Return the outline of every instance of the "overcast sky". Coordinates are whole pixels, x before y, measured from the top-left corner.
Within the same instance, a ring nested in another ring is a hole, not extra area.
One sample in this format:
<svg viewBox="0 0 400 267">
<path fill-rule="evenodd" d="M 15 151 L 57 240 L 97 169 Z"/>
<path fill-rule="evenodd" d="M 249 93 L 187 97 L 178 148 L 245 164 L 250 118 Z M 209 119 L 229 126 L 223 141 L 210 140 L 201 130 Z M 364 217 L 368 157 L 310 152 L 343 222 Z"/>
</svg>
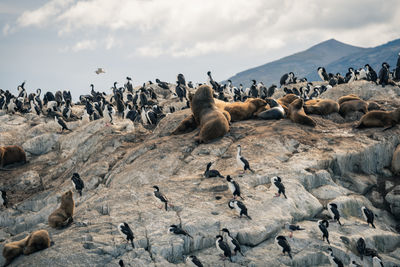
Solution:
<svg viewBox="0 0 400 267">
<path fill-rule="evenodd" d="M 90 83 L 95 84 L 97 90 L 108 92 L 114 81 L 124 82 L 126 76 L 131 76 L 135 85 L 156 78 L 174 83 L 177 73 L 183 73 L 188 81 L 201 82 L 206 81 L 206 71 L 211 70 L 216 80 L 223 80 L 239 72 L 303 50 L 322 41 L 332 38 L 355 46 L 372 47 L 400 37 L 400 6 L 397 0 L 376 1 L 372 0 L 337 1 L 313 0 L 290 1 L 280 0 L 88 0 L 0 0 L 0 88 L 16 91 L 16 86 L 26 79 L 26 88 L 30 91 L 40 87 L 44 90 L 70 90 L 75 94 L 88 93 Z M 107 73 L 97 76 L 94 72 L 97 67 L 103 67 Z"/>
</svg>

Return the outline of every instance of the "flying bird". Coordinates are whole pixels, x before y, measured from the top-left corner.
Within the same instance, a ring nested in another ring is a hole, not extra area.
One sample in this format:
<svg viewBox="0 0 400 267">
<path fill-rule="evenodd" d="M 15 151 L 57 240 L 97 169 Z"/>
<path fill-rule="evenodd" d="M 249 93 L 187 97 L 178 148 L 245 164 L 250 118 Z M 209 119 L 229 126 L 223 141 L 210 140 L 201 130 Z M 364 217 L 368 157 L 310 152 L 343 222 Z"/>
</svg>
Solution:
<svg viewBox="0 0 400 267">
<path fill-rule="evenodd" d="M 105 73 L 105 70 L 102 68 L 98 68 L 95 72 L 97 75 L 103 73 Z"/>
</svg>

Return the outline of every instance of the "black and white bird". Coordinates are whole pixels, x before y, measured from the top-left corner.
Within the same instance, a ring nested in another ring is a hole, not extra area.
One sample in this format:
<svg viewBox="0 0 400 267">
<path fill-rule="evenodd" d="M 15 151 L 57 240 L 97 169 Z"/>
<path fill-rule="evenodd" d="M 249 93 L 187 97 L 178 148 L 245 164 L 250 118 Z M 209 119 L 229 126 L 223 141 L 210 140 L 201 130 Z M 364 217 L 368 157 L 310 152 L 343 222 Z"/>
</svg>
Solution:
<svg viewBox="0 0 400 267">
<path fill-rule="evenodd" d="M 329 203 L 328 206 L 328 211 L 330 214 L 333 220 L 337 221 L 340 224 L 338 225 L 342 225 L 340 221 L 340 215 L 337 204 L 333 203 Z"/>
<path fill-rule="evenodd" d="M 61 132 L 63 132 L 65 130 L 71 131 L 67 126 L 65 122 L 61 117 L 62 116 L 55 116 L 54 119 L 55 117 L 55 122 L 59 124 L 62 127 Z"/>
<path fill-rule="evenodd" d="M 248 215 L 247 208 L 244 204 L 243 202 L 236 200 L 230 200 L 228 204 L 228 205 L 230 208 L 231 209 L 235 209 L 239 214 L 241 219 L 242 215 L 243 215 L 247 217 L 247 218 L 251 220 L 252 218 Z"/>
<path fill-rule="evenodd" d="M 8 206 L 8 199 L 6 193 L 6 191 L 2 190 L 0 190 L 1 193 L 0 198 L 0 205 L 5 207 L 6 209 Z"/>
<path fill-rule="evenodd" d="M 338 258 L 336 256 L 335 257 L 331 248 L 328 248 L 329 254 L 329 260 L 332 266 L 339 267 L 344 267 L 344 265 L 342 261 Z"/>
<path fill-rule="evenodd" d="M 169 229 L 168 230 L 169 233 L 172 233 L 178 235 L 182 235 L 187 236 L 191 238 L 193 238 L 189 233 L 180 227 L 176 225 L 170 225 Z"/>
<path fill-rule="evenodd" d="M 305 229 L 300 227 L 300 226 L 293 224 L 288 223 L 290 222 L 285 222 L 284 226 L 286 230 L 290 232 L 290 237 L 292 238 L 294 230 L 295 231 L 305 230 Z"/>
<path fill-rule="evenodd" d="M 254 173 L 254 172 L 250 167 L 248 160 L 241 155 L 241 145 L 238 145 L 237 148 L 237 157 L 236 155 L 237 164 L 242 168 L 244 172 L 247 170 L 249 170 Z"/>
<path fill-rule="evenodd" d="M 244 255 L 241 250 L 240 243 L 233 237 L 231 235 L 228 229 L 227 228 L 223 228 L 222 231 L 225 238 L 226 242 L 230 248 L 234 253 L 234 255 L 236 255 L 238 251 L 243 257 Z"/>
<path fill-rule="evenodd" d="M 228 182 L 228 187 L 232 193 L 234 198 L 235 199 L 237 198 L 235 197 L 240 197 L 242 200 L 243 198 L 241 195 L 240 188 L 239 184 L 228 175 L 226 179 Z"/>
<path fill-rule="evenodd" d="M 204 173 L 204 177 L 208 178 L 217 177 L 223 178 L 225 177 L 221 175 L 218 170 L 210 170 L 210 168 L 212 164 L 210 161 L 207 165 L 206 170 Z"/>
<path fill-rule="evenodd" d="M 275 197 L 280 197 L 280 196 L 282 193 L 287 200 L 287 197 L 285 193 L 285 188 L 283 184 L 282 183 L 282 179 L 278 176 L 276 176 L 272 178 L 272 180 L 274 184 L 278 190 L 278 193 L 275 193 Z"/>
<path fill-rule="evenodd" d="M 168 204 L 168 200 L 166 196 L 162 193 L 159 191 L 159 187 L 157 186 L 153 186 L 154 190 L 154 196 L 156 199 L 158 201 L 165 205 L 165 210 L 167 211 Z M 162 209 L 162 206 L 161 207 Z"/>
<path fill-rule="evenodd" d="M 184 86 L 186 86 L 186 81 L 184 75 L 180 73 L 180 74 L 177 75 L 177 80 L 179 83 L 180 84 Z"/>
<path fill-rule="evenodd" d="M 379 257 L 375 256 L 372 258 L 373 266 L 374 267 L 384 267 L 384 266 L 382 261 Z"/>
<path fill-rule="evenodd" d="M 357 263 L 357 262 L 353 260 L 350 264 L 349 266 L 352 267 L 361 267 L 363 266 Z"/>
<path fill-rule="evenodd" d="M 373 68 L 368 64 L 366 64 L 365 67 L 367 76 L 367 80 L 370 81 L 375 82 L 376 84 L 377 80 L 377 74 Z"/>
<path fill-rule="evenodd" d="M 162 88 L 167 90 L 168 88 L 169 90 L 169 86 L 167 82 L 160 81 L 158 78 L 156 79 L 155 80 L 158 86 Z"/>
<path fill-rule="evenodd" d="M 361 259 L 362 261 L 363 259 L 363 257 L 366 253 L 365 254 L 366 250 L 366 244 L 364 239 L 363 238 L 359 238 L 356 243 L 356 248 L 358 252 Z"/>
<path fill-rule="evenodd" d="M 76 189 L 80 196 L 82 196 L 82 191 L 84 187 L 84 183 L 82 179 L 81 179 L 79 174 L 77 173 L 73 173 L 72 177 L 71 178 L 71 179 L 73 183 L 74 188 Z"/>
<path fill-rule="evenodd" d="M 197 267 L 203 267 L 203 264 L 201 262 L 196 256 L 192 255 L 187 257 L 186 257 L 185 261 L 188 266 Z"/>
<path fill-rule="evenodd" d="M 134 239 L 134 235 L 131 229 L 127 223 L 125 222 L 118 224 L 118 229 L 120 233 L 124 238 L 126 240 L 129 242 L 131 242 L 132 247 L 135 248 L 133 240 Z"/>
<path fill-rule="evenodd" d="M 275 240 L 276 245 L 281 249 L 284 255 L 286 251 L 291 259 L 292 259 L 291 250 L 291 248 L 288 242 L 284 236 L 280 235 L 276 237 Z"/>
<path fill-rule="evenodd" d="M 323 235 L 322 237 L 323 241 L 326 239 L 328 243 L 329 244 L 330 244 L 329 237 L 329 233 L 327 229 L 329 226 L 329 222 L 326 220 L 319 220 L 318 222 L 318 226 Z"/>
<path fill-rule="evenodd" d="M 326 68 L 320 67 L 319 67 L 317 71 L 319 76 L 322 80 L 323 81 L 328 81 L 329 79 L 329 77 L 325 69 Z"/>
<path fill-rule="evenodd" d="M 223 252 L 224 259 L 228 257 L 231 262 L 232 262 L 232 256 L 230 248 L 228 244 L 224 241 L 222 236 L 221 235 L 217 235 L 216 238 L 217 238 L 216 243 L 216 247 L 222 254 Z"/>
<path fill-rule="evenodd" d="M 367 222 L 369 227 L 369 224 L 371 224 L 373 228 L 376 228 L 373 222 L 374 222 L 374 220 L 375 214 L 369 209 L 364 206 L 362 206 L 361 209 L 363 216 Z"/>
</svg>

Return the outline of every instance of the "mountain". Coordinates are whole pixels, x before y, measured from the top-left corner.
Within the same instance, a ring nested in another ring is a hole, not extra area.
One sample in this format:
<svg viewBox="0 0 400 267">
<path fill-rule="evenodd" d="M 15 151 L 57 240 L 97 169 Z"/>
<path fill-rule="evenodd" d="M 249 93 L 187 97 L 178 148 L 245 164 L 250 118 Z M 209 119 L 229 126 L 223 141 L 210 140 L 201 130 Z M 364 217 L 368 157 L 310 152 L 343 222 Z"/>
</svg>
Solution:
<svg viewBox="0 0 400 267">
<path fill-rule="evenodd" d="M 316 70 L 320 66 L 324 66 L 328 72 L 336 73 L 337 72 L 346 73 L 349 67 L 357 68 L 362 67 L 368 63 L 378 72 L 381 64 L 384 60 L 394 67 L 397 59 L 398 52 L 400 52 L 400 39 L 395 40 L 383 45 L 372 48 L 363 48 L 350 45 L 340 42 L 334 39 L 330 39 L 314 46 L 306 50 L 280 59 L 239 73 L 230 78 L 235 85 L 241 83 L 245 86 L 249 85 L 251 79 L 264 82 L 264 84 L 269 85 L 273 83 L 279 85 L 280 77 L 285 73 L 292 71 L 297 77 L 301 78 L 305 77 L 311 81 L 319 80 Z"/>
</svg>

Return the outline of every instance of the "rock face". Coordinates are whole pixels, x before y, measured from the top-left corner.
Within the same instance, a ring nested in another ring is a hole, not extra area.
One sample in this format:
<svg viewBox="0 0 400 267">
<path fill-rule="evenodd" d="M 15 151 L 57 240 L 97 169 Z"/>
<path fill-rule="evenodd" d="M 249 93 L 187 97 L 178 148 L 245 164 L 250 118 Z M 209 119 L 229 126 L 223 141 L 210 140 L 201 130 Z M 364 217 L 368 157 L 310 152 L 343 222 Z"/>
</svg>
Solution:
<svg viewBox="0 0 400 267">
<path fill-rule="evenodd" d="M 36 229 L 47 229 L 55 243 L 52 247 L 33 254 L 16 258 L 10 266 L 117 266 L 121 258 L 127 266 L 184 266 L 184 256 L 195 254 L 206 266 L 329 266 L 328 244 L 322 240 L 317 220 L 328 217 L 327 204 L 333 201 L 338 205 L 343 226 L 331 221 L 329 228 L 331 246 L 335 255 L 347 265 L 353 260 L 364 266 L 372 266 L 372 259 L 366 256 L 362 262 L 354 247 L 359 237 L 363 237 L 368 247 L 375 248 L 382 257 L 385 266 L 400 265 L 400 236 L 395 230 L 399 222 L 399 181 L 391 178 L 392 154 L 400 142 L 398 127 L 384 131 L 377 129 L 353 130 L 353 122 L 337 121 L 334 116 L 312 116 L 317 123 L 316 128 L 295 124 L 287 119 L 276 121 L 251 120 L 233 123 L 227 135 L 209 144 L 195 145 L 193 138 L 197 132 L 172 137 L 168 134 L 185 116 L 188 111 L 179 111 L 164 118 L 153 132 L 138 125 L 130 128 L 126 121 L 117 120 L 113 126 L 106 126 L 101 120 L 82 125 L 71 121 L 72 133 L 57 134 L 59 129 L 43 118 L 14 116 L 4 114 L 0 116 L 1 144 L 22 144 L 29 153 L 29 163 L 6 173 L 0 172 L 1 187 L 8 191 L 11 207 L 0 211 L 0 249 L 8 242 L 17 240 Z M 74 191 L 76 206 L 73 225 L 65 229 L 56 231 L 47 225 L 47 217 L 59 204 L 61 194 L 72 187 L 70 177 L 77 171 L 86 184 L 82 197 Z M 228 209 L 228 201 L 233 198 L 224 178 L 203 178 L 206 166 L 209 161 L 223 176 L 231 175 L 240 185 L 244 202 L 252 219 L 239 218 L 235 210 Z M 221 260 L 215 246 L 215 237 L 223 228 L 228 228 L 241 244 L 245 257 L 238 255 L 233 257 L 233 263 Z M 292 249 L 293 261 L 287 256 L 281 256 L 282 251 L 273 243 L 277 234 L 286 236 Z M 242 148 L 242 153 L 256 173 L 242 173 L 236 163 L 236 148 L 239 143 Z M 126 221 L 131 227 L 135 237 L 135 249 L 118 233 L 117 225 Z M 157 185 L 170 201 L 168 211 L 159 208 L 153 196 L 153 185 Z M 361 214 L 361 206 L 366 206 L 376 214 L 375 222 L 376 228 L 368 227 Z M 288 198 L 274 196 L 278 189 L 271 183 L 272 176 L 281 176 Z M 193 238 L 166 233 L 171 224 L 180 224 Z M 283 227 L 286 221 L 301 225 L 306 230 L 295 232 L 292 239 Z M 387 102 L 388 107 L 400 106 L 400 97 L 390 99 L 373 97 L 379 103 Z M 354 92 L 377 90 L 362 82 L 354 82 Z M 337 87 L 333 98 L 353 92 L 346 87 Z"/>
</svg>

